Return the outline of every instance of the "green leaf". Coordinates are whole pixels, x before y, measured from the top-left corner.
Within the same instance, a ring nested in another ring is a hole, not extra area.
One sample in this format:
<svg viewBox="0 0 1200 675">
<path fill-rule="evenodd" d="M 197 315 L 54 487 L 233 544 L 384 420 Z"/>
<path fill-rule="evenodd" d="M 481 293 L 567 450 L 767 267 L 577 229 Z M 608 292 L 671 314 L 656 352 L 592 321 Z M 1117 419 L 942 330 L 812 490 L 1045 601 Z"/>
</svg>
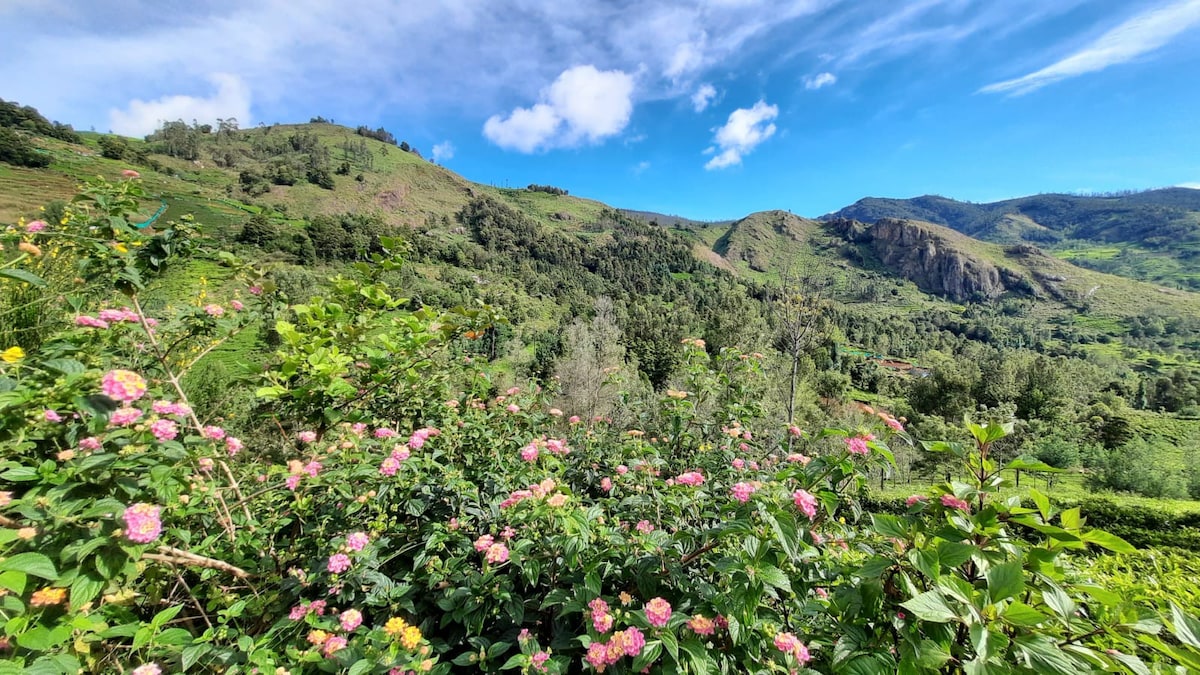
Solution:
<svg viewBox="0 0 1200 675">
<path fill-rule="evenodd" d="M 1172 600 L 1171 604 L 1172 618 L 1175 636 L 1180 640 L 1180 642 L 1196 649 L 1200 649 L 1200 622 L 1185 613 Z"/>
<path fill-rule="evenodd" d="M 0 587 L 8 590 L 17 595 L 23 594 L 27 581 L 27 575 L 21 572 L 15 571 L 5 571 L 0 574 Z"/>
<path fill-rule="evenodd" d="M 1043 592 L 1043 598 L 1047 605 L 1060 617 L 1064 619 L 1071 619 L 1074 615 L 1076 608 L 1076 604 L 1065 591 L 1055 586 L 1051 586 Z"/>
<path fill-rule="evenodd" d="M 901 604 L 920 619 L 936 623 L 947 623 L 957 619 L 958 615 L 947 603 L 943 596 L 937 591 L 927 591 Z"/>
<path fill-rule="evenodd" d="M 987 586 L 990 600 L 994 603 L 998 601 L 1019 595 L 1024 589 L 1025 585 L 1023 563 L 1018 559 L 1003 564 L 991 567 L 987 573 Z"/>
<path fill-rule="evenodd" d="M 1036 505 L 1044 521 L 1048 523 L 1051 517 L 1051 505 L 1048 497 L 1036 489 L 1031 489 L 1028 493 Z"/>
<path fill-rule="evenodd" d="M 758 570 L 758 576 L 764 583 L 788 593 L 792 592 L 790 582 L 786 574 L 776 567 L 768 565 Z"/>
<path fill-rule="evenodd" d="M 47 556 L 32 552 L 24 552 L 0 561 L 0 571 L 13 570 L 52 581 L 58 579 L 58 574 L 52 562 Z"/>
<path fill-rule="evenodd" d="M 1125 666 L 1136 675 L 1151 675 L 1150 669 L 1137 656 L 1126 654 L 1114 650 L 1109 652 L 1109 656 L 1120 663 Z"/>
<path fill-rule="evenodd" d="M 205 643 L 200 643 L 185 647 L 182 651 L 182 668 L 185 672 L 194 665 L 206 654 L 212 650 L 212 646 Z"/>
<path fill-rule="evenodd" d="M 907 530 L 902 520 L 896 516 L 888 514 L 871 514 L 872 525 L 874 530 L 882 536 L 903 539 L 907 538 Z"/>
<path fill-rule="evenodd" d="M 941 565 L 950 568 L 958 567 L 971 558 L 978 550 L 975 546 L 968 544 L 956 542 L 943 542 L 938 547 L 938 556 Z"/>
<path fill-rule="evenodd" d="M 640 654 L 635 658 L 631 667 L 631 672 L 640 672 L 656 661 L 660 656 L 663 650 L 662 644 L 657 640 L 652 640 L 647 642 Z"/>
<path fill-rule="evenodd" d="M 74 359 L 62 358 L 44 360 L 41 365 L 44 368 L 56 371 L 64 375 L 73 375 L 82 373 L 86 371 L 86 367 L 80 362 Z"/>
<path fill-rule="evenodd" d="M 1019 458 L 1012 461 L 1005 466 L 1005 470 L 1019 470 L 1040 472 L 1047 473 L 1060 473 L 1065 470 L 1057 468 L 1040 461 Z"/>
<path fill-rule="evenodd" d="M 46 282 L 38 276 L 26 270 L 17 268 L 4 268 L 0 270 L 0 277 L 5 277 L 26 283 L 40 288 L 46 286 Z"/>
<path fill-rule="evenodd" d="M 675 663 L 678 663 L 678 644 L 677 639 L 674 633 L 669 631 L 663 631 L 660 635 L 660 639 L 664 648 Z"/>
<path fill-rule="evenodd" d="M 348 675 L 362 675 L 370 671 L 374 665 L 374 662 L 368 659 L 360 659 L 351 666 L 348 672 Z"/>
<path fill-rule="evenodd" d="M 1084 532 L 1081 535 L 1082 540 L 1088 543 L 1096 545 L 1116 553 L 1133 553 L 1138 550 L 1123 539 L 1117 536 L 1103 530 L 1092 529 Z"/>
<path fill-rule="evenodd" d="M 150 625 L 155 629 L 159 629 L 173 618 L 183 609 L 183 605 L 178 604 L 158 612 L 153 618 Z"/>
<path fill-rule="evenodd" d="M 0 475 L 0 479 L 13 482 L 25 482 L 38 480 L 41 477 L 35 468 L 20 466 L 9 469 Z"/>
<path fill-rule="evenodd" d="M 1037 625 L 1046 621 L 1047 617 L 1040 611 L 1028 605 L 1018 601 L 1014 601 L 1007 606 L 1001 615 L 1002 620 L 1017 626 L 1028 627 Z"/>
<path fill-rule="evenodd" d="M 79 608 L 95 599 L 100 593 L 104 586 L 104 581 L 93 579 L 85 574 L 80 574 L 72 584 L 70 590 L 70 607 L 71 611 L 78 611 Z"/>
</svg>

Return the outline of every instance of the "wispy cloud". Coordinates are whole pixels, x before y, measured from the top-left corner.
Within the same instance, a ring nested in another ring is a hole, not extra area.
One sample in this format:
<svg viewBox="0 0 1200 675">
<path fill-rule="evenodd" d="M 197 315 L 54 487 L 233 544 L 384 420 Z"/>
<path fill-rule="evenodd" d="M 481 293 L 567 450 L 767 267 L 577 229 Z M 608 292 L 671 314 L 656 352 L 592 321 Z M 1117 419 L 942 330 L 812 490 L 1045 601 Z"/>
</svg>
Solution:
<svg viewBox="0 0 1200 675">
<path fill-rule="evenodd" d="M 829 72 L 823 72 L 816 75 L 806 77 L 804 81 L 805 88 L 809 90 L 816 90 L 826 86 L 833 85 L 837 80 L 836 76 Z"/>
<path fill-rule="evenodd" d="M 441 164 L 453 158 L 455 154 L 455 147 L 449 140 L 433 145 L 431 152 L 431 156 L 434 162 Z"/>
<path fill-rule="evenodd" d="M 642 160 L 632 168 L 631 171 L 634 175 L 640 175 L 649 169 L 652 164 L 648 161 Z"/>
<path fill-rule="evenodd" d="M 1200 182 L 1185 182 L 1174 185 L 1176 187 L 1187 188 L 1191 189 L 1200 190 Z"/>
<path fill-rule="evenodd" d="M 726 124 L 716 130 L 714 138 L 714 145 L 706 149 L 704 153 L 715 155 L 704 165 L 707 170 L 719 169 L 740 164 L 744 156 L 750 153 L 757 146 L 775 134 L 776 126 L 773 122 L 779 114 L 779 108 L 760 100 L 752 108 L 740 108 L 731 113 Z"/>
<path fill-rule="evenodd" d="M 508 116 L 494 115 L 487 120 L 483 128 L 484 135 L 498 146 L 526 153 L 554 147 L 567 147 L 588 143 L 596 143 L 623 131 L 629 121 L 633 107 L 634 77 L 620 70 L 602 71 L 590 65 L 574 67 L 563 72 L 541 95 L 542 101 L 529 108 L 516 108 Z"/>
<path fill-rule="evenodd" d="M 1020 77 L 988 85 L 978 90 L 983 93 L 1003 93 L 1022 95 L 1062 80 L 1102 70 L 1114 65 L 1124 63 L 1162 47 L 1182 33 L 1200 24 L 1200 0 L 1182 0 L 1134 16 L 1102 35 L 1086 47 L 1049 66 Z"/>
<path fill-rule="evenodd" d="M 717 95 L 717 90 L 710 83 L 703 84 L 692 94 L 691 99 L 694 111 L 698 113 L 703 112 L 715 98 Z"/>
</svg>

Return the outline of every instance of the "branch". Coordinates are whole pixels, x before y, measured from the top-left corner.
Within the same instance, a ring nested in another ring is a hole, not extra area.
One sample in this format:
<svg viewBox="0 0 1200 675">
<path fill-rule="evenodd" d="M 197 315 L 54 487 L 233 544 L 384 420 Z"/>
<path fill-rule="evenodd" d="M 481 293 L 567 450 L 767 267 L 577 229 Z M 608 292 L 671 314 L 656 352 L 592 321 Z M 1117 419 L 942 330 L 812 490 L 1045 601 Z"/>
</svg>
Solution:
<svg viewBox="0 0 1200 675">
<path fill-rule="evenodd" d="M 172 565 L 181 565 L 214 569 L 229 573 L 240 579 L 249 578 L 250 574 L 242 569 L 220 560 L 196 554 L 169 546 L 161 545 L 156 548 L 161 553 L 143 553 L 142 558 L 162 562 Z"/>
</svg>

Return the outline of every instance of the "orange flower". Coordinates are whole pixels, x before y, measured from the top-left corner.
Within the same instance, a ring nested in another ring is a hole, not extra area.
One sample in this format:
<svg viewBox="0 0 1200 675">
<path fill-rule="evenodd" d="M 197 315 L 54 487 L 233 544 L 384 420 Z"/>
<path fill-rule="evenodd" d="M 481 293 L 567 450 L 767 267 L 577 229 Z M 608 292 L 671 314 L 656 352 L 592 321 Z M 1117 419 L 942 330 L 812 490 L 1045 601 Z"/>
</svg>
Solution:
<svg viewBox="0 0 1200 675">
<path fill-rule="evenodd" d="M 30 605 L 34 607 L 52 606 L 63 603 L 66 599 L 67 590 L 64 588 L 43 588 L 33 593 L 30 600 Z"/>
</svg>

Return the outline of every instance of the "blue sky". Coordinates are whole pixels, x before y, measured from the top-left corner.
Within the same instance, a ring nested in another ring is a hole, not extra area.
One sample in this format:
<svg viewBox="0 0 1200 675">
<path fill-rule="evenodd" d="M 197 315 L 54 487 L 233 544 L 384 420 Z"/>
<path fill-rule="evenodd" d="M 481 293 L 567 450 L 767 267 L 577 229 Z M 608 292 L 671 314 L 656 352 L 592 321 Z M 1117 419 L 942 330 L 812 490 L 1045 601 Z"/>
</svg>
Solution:
<svg viewBox="0 0 1200 675">
<path fill-rule="evenodd" d="M 25 103 L 78 127 L 142 136 L 164 119 L 236 117 L 243 126 L 330 116 L 342 124 L 383 126 L 471 180 L 502 185 L 549 183 L 619 206 L 719 220 L 775 207 L 814 217 L 868 196 L 906 197 L 933 193 L 977 202 L 1052 191 L 1098 191 L 1200 184 L 1200 0 L 715 0 L 642 2 L 635 0 L 187 0 L 8 0 L 0 5 L 0 40 L 11 47 L 0 53 L 0 97 Z"/>
</svg>

